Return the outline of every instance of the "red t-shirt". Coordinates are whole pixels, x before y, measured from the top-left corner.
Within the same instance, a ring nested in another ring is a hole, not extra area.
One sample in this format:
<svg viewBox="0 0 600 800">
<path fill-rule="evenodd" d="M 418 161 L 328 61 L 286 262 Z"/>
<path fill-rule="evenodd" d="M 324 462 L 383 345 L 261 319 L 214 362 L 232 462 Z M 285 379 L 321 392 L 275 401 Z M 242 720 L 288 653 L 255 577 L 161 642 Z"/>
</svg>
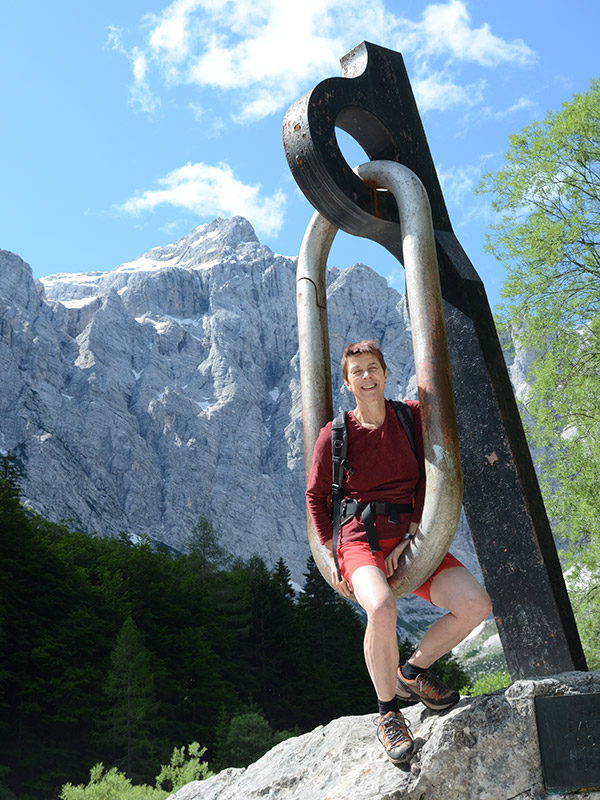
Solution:
<svg viewBox="0 0 600 800">
<path fill-rule="evenodd" d="M 342 486 L 344 496 L 362 502 L 380 501 L 402 504 L 411 504 L 414 498 L 413 514 L 402 514 L 398 525 L 390 524 L 386 515 L 378 515 L 375 520 L 379 539 L 397 538 L 405 533 L 411 521 L 420 522 L 425 496 L 425 474 L 421 424 L 418 401 L 405 401 L 413 414 L 416 445 L 420 466 L 391 404 L 386 399 L 386 415 L 383 425 L 376 429 L 363 428 L 355 419 L 352 411 L 346 415 L 348 438 L 347 460 L 353 469 L 353 474 L 345 472 Z M 321 544 L 332 538 L 332 525 L 329 512 L 332 476 L 331 421 L 320 431 L 314 450 L 311 471 L 306 492 L 308 508 Z M 353 518 L 340 528 L 340 542 L 355 540 L 366 540 L 364 525 L 360 519 Z"/>
</svg>

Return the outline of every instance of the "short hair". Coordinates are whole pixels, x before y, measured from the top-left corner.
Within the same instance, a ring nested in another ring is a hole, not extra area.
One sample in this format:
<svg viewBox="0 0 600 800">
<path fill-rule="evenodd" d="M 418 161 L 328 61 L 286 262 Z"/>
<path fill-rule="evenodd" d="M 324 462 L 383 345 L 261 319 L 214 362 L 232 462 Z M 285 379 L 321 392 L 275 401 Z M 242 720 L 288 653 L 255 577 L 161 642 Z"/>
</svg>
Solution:
<svg viewBox="0 0 600 800">
<path fill-rule="evenodd" d="M 347 344 L 344 349 L 341 361 L 341 370 L 344 381 L 347 381 L 348 361 L 351 356 L 364 353 L 371 353 L 377 358 L 380 363 L 384 373 L 387 369 L 384 357 L 375 340 L 363 340 L 359 342 Z"/>
</svg>

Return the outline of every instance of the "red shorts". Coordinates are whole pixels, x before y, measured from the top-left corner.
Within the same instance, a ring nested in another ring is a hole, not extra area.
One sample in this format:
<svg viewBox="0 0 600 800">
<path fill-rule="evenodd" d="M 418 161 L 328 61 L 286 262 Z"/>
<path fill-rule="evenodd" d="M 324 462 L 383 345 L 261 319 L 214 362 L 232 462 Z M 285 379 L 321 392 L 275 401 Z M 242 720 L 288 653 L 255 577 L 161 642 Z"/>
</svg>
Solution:
<svg viewBox="0 0 600 800">
<path fill-rule="evenodd" d="M 370 550 L 368 543 L 363 541 L 352 541 L 342 544 L 338 548 L 338 560 L 342 575 L 350 585 L 353 572 L 359 567 L 366 565 L 372 565 L 377 567 L 385 573 L 385 557 L 402 541 L 402 537 L 390 539 L 384 539 L 379 542 L 381 550 L 374 553 Z M 430 594 L 431 583 L 434 577 L 446 569 L 465 566 L 454 556 L 448 551 L 440 564 L 427 581 L 426 581 L 412 593 L 431 603 Z"/>
</svg>

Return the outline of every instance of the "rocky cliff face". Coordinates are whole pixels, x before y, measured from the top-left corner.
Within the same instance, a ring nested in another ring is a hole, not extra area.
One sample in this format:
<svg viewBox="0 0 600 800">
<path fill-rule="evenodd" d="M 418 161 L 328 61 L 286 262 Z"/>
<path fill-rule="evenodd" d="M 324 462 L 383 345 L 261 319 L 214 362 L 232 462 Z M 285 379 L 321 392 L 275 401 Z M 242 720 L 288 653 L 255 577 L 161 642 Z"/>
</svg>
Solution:
<svg viewBox="0 0 600 800">
<path fill-rule="evenodd" d="M 238 217 L 228 220 L 217 219 L 168 246 L 155 249 L 108 272 L 54 275 L 36 282 L 28 265 L 16 255 L 0 250 L 0 450 L 15 454 L 26 470 L 23 493 L 32 508 L 53 520 L 69 520 L 72 527 L 107 534 L 146 536 L 180 550 L 201 514 L 211 519 L 228 551 L 243 557 L 258 553 L 271 565 L 283 556 L 296 582 L 301 583 L 309 550 L 305 530 L 304 477 L 295 302 L 296 259 L 277 255 L 258 241 L 248 221 Z M 342 348 L 349 339 L 378 338 L 389 362 L 389 396 L 416 396 L 411 338 L 405 300 L 369 267 L 358 264 L 345 270 L 329 269 L 329 311 L 335 404 L 341 408 L 351 405 L 337 369 Z M 478 568 L 463 522 L 453 549 L 476 573 Z M 412 601 L 406 601 L 405 632 L 421 626 L 429 607 L 416 598 L 416 621 L 411 622 Z"/>
<path fill-rule="evenodd" d="M 374 715 L 341 718 L 302 736 L 284 741 L 246 769 L 228 769 L 205 781 L 191 783 L 171 796 L 168 800 L 199 800 L 272 798 L 278 800 L 518 800 L 543 800 L 547 797 L 537 732 L 535 698 L 580 695 L 597 698 L 600 687 L 600 673 L 567 673 L 542 679 L 518 681 L 507 689 L 473 698 L 463 697 L 458 705 L 443 715 L 435 715 L 420 704 L 405 710 L 417 747 L 408 764 L 398 767 L 389 762 L 375 736 Z M 598 721 L 591 712 L 588 719 L 573 718 L 561 733 L 561 749 L 553 755 L 564 767 L 565 789 L 588 788 L 580 793 L 560 793 L 551 775 L 548 787 L 555 797 L 600 800 L 600 792 L 589 789 L 594 760 L 597 775 L 596 736 Z M 572 759 L 580 759 L 583 772 L 573 768 Z M 544 762 L 552 761 L 553 754 L 546 749 Z"/>
</svg>

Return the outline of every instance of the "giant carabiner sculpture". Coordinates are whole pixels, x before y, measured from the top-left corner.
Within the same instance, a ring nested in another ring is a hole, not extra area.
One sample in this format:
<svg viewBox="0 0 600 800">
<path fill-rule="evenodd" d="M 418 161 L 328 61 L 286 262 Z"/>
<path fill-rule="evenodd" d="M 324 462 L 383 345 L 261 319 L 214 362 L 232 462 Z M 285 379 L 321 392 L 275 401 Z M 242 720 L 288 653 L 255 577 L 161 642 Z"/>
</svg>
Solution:
<svg viewBox="0 0 600 800">
<path fill-rule="evenodd" d="M 337 230 L 376 241 L 404 264 L 397 206 L 392 193 L 375 191 L 350 168 L 338 146 L 335 129 L 340 128 L 361 144 L 371 162 L 391 161 L 409 167 L 425 185 L 431 208 L 455 393 L 464 477 L 464 509 L 488 592 L 492 597 L 498 629 L 513 680 L 533 675 L 548 675 L 587 667 L 548 519 L 483 283 L 454 233 L 404 63 L 401 54 L 364 41 L 341 59 L 343 76 L 324 79 L 289 108 L 283 124 L 283 141 L 290 170 L 306 198 L 334 227 L 320 238 L 334 237 Z M 318 422 L 308 420 L 308 459 L 312 453 L 310 428 L 328 421 L 330 409 Z M 309 374 L 309 380 L 322 380 L 329 368 L 328 360 L 323 372 Z M 425 404 L 437 402 L 425 389 Z M 419 543 L 408 556 L 407 565 L 412 560 Z M 324 298 L 324 286 L 319 289 L 319 298 Z M 415 301 L 410 299 L 413 318 Z"/>
<path fill-rule="evenodd" d="M 422 423 L 426 476 L 426 497 L 420 530 L 403 554 L 398 568 L 389 581 L 395 597 L 402 597 L 420 586 L 435 571 L 448 549 L 456 530 L 462 507 L 462 475 L 454 401 L 431 212 L 426 190 L 417 176 L 405 166 L 392 161 L 371 161 L 356 168 L 358 176 L 373 187 L 387 189 L 395 196 L 399 212 L 403 255 Z M 313 450 L 319 431 L 333 415 L 326 294 L 326 273 L 327 257 L 338 229 L 316 211 L 306 232 L 300 254 L 297 273 L 297 308 L 304 433 L 305 465 L 307 477 L 310 471 Z M 319 543 L 309 518 L 309 541 L 314 558 L 325 579 L 331 583 L 329 557 Z"/>
</svg>

